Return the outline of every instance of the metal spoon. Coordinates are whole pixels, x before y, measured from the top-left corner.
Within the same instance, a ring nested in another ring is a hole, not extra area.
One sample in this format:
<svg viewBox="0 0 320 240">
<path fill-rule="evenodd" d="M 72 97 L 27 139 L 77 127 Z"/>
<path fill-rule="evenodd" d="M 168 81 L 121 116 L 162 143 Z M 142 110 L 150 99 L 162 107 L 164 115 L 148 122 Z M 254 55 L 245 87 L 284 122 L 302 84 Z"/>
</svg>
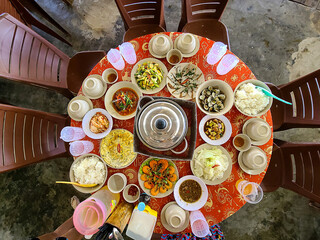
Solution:
<svg viewBox="0 0 320 240">
<path fill-rule="evenodd" d="M 264 88 L 259 86 L 255 86 L 256 90 L 257 89 L 263 90 L 261 91 L 266 95 L 274 98 L 286 104 L 291 105 L 293 104 L 291 103 L 286 101 L 276 96 Z"/>
</svg>

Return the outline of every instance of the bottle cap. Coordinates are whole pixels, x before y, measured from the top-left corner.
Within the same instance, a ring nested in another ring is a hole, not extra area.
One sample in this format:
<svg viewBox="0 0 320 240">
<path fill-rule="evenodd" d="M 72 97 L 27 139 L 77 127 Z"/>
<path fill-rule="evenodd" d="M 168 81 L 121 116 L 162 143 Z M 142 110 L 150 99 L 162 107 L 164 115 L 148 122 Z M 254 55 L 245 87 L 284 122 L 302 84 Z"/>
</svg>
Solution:
<svg viewBox="0 0 320 240">
<path fill-rule="evenodd" d="M 138 210 L 140 211 L 144 211 L 144 210 L 146 206 L 144 202 L 140 202 L 138 205 Z"/>
</svg>

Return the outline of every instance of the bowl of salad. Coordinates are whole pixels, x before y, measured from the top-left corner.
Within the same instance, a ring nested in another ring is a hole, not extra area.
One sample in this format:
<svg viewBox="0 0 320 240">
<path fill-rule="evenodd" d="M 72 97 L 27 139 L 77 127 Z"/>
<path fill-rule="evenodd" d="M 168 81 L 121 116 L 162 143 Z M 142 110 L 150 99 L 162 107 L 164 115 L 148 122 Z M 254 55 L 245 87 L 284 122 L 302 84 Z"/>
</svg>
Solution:
<svg viewBox="0 0 320 240">
<path fill-rule="evenodd" d="M 154 94 L 160 91 L 165 87 L 166 83 L 166 79 L 168 72 L 168 71 L 165 65 L 160 61 L 156 59 L 152 58 L 147 58 L 138 62 L 133 68 L 131 72 L 131 79 L 132 83 L 138 87 L 142 93 L 147 94 Z"/>
</svg>

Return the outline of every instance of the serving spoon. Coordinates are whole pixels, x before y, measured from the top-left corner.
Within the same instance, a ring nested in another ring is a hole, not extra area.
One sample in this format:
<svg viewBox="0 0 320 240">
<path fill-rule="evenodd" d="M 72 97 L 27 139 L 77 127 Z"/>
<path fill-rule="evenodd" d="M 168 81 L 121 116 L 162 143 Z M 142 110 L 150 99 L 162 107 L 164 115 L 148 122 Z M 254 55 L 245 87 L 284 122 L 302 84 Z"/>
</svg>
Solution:
<svg viewBox="0 0 320 240">
<path fill-rule="evenodd" d="M 74 182 L 60 181 L 56 181 L 56 183 L 69 184 L 70 184 L 82 187 L 94 187 L 98 185 L 99 184 L 82 184 Z"/>
<path fill-rule="evenodd" d="M 259 86 L 255 86 L 256 90 L 257 89 L 263 90 L 261 91 L 266 95 L 270 97 L 272 97 L 286 104 L 291 105 L 293 104 L 291 103 L 286 101 L 276 96 L 264 88 Z"/>
</svg>

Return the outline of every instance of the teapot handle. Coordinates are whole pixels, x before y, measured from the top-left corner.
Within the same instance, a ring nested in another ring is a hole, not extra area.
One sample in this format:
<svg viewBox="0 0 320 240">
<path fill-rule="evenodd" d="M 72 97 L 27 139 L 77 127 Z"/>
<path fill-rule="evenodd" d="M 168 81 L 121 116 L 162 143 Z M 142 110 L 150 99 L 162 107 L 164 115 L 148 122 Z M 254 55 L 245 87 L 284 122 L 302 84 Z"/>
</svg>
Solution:
<svg viewBox="0 0 320 240">
<path fill-rule="evenodd" d="M 139 112 L 143 106 L 149 102 L 154 100 L 155 99 L 150 96 L 143 96 L 143 97 L 139 99 L 138 108 Z M 146 100 L 148 101 L 143 101 L 143 102 L 140 100 Z"/>
<path fill-rule="evenodd" d="M 188 143 L 186 139 L 187 138 L 184 138 L 185 144 L 185 146 L 183 150 L 178 152 L 171 149 L 172 152 L 176 154 L 180 154 L 184 153 L 187 149 L 188 147 Z"/>
</svg>

